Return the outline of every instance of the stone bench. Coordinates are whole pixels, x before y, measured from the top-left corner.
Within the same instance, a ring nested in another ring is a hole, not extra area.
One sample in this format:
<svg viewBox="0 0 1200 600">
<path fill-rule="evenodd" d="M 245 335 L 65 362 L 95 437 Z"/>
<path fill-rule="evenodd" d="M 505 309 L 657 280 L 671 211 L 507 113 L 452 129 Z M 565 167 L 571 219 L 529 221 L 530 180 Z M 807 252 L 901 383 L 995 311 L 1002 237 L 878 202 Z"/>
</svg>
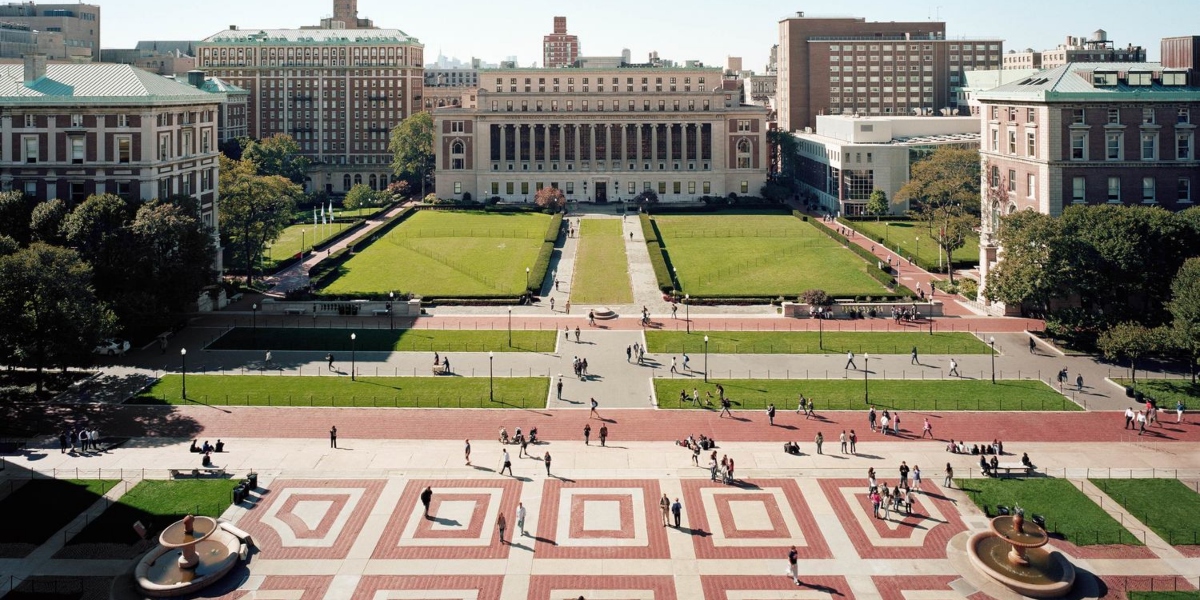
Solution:
<svg viewBox="0 0 1200 600">
<path fill-rule="evenodd" d="M 993 470 L 994 476 L 999 476 L 1003 473 L 1005 475 L 1022 474 L 1027 476 L 1033 473 L 1034 468 L 1031 466 L 1027 466 L 1018 462 L 1016 463 L 999 463 Z"/>
<path fill-rule="evenodd" d="M 222 478 L 228 476 L 225 467 L 212 466 L 214 467 L 201 467 L 178 469 L 170 469 L 169 471 L 172 479 L 209 477 Z"/>
</svg>

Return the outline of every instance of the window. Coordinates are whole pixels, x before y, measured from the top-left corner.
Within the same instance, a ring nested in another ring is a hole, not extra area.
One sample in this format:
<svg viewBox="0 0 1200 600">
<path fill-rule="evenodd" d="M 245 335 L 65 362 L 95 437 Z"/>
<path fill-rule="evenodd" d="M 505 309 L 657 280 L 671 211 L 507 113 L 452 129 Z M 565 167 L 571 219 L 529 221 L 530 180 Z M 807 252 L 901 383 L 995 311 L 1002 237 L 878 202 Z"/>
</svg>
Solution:
<svg viewBox="0 0 1200 600">
<path fill-rule="evenodd" d="M 1037 152 L 1036 151 L 1037 146 L 1036 141 L 1036 132 L 1032 131 L 1026 131 L 1026 140 L 1027 144 L 1026 151 L 1027 156 L 1032 157 L 1036 157 Z"/>
<path fill-rule="evenodd" d="M 1144 177 L 1142 189 L 1143 189 L 1142 195 L 1144 203 L 1154 203 L 1156 198 L 1155 190 L 1156 186 L 1156 180 L 1152 177 Z"/>
<path fill-rule="evenodd" d="M 1177 191 L 1178 190 L 1177 200 L 1182 203 L 1191 203 L 1190 190 L 1190 180 L 1186 178 L 1180 178 L 1178 181 Z"/>
<path fill-rule="evenodd" d="M 705 180 L 702 184 L 702 193 L 705 195 L 711 195 L 711 182 Z"/>
<path fill-rule="evenodd" d="M 662 195 L 667 193 L 667 187 L 666 182 L 660 181 L 658 184 L 657 194 Z"/>
<path fill-rule="evenodd" d="M 752 149 L 749 140 L 743 139 L 738 141 L 736 149 L 737 150 L 736 163 L 738 169 L 747 169 L 751 168 L 751 155 Z"/>
<path fill-rule="evenodd" d="M 991 169 L 989 181 L 992 188 L 998 188 L 1000 184 L 1000 174 L 999 167 L 993 165 Z"/>
<path fill-rule="evenodd" d="M 1107 196 L 1108 202 L 1116 203 L 1121 201 L 1121 181 L 1119 177 L 1109 177 L 1107 185 Z"/>
<path fill-rule="evenodd" d="M 744 180 L 740 182 L 740 194 L 749 194 L 749 185 L 748 181 Z"/>
<path fill-rule="evenodd" d="M 71 127 L 76 128 L 83 127 L 83 114 L 72 114 L 70 118 L 71 118 Z"/>
<path fill-rule="evenodd" d="M 454 191 L 453 193 L 457 195 L 462 193 L 462 183 L 460 182 L 455 182 L 454 185 Z"/>
<path fill-rule="evenodd" d="M 689 181 L 688 184 L 688 194 L 693 194 L 693 196 L 696 192 L 696 182 L 694 181 Z"/>
<path fill-rule="evenodd" d="M 1027 123 L 1031 123 L 1035 122 L 1036 118 L 1036 110 L 1033 108 L 1027 108 Z"/>
<path fill-rule="evenodd" d="M 1141 139 L 1141 160 L 1155 160 L 1157 156 L 1157 148 L 1158 134 L 1142 134 Z"/>
<path fill-rule="evenodd" d="M 737 132 L 751 132 L 751 124 L 750 120 L 737 120 Z"/>
<path fill-rule="evenodd" d="M 1010 169 L 1008 172 L 1008 192 L 1017 192 L 1017 174 L 1015 170 Z"/>
<path fill-rule="evenodd" d="M 464 121 L 450 121 L 451 128 L 450 126 L 451 133 L 464 133 Z"/>
<path fill-rule="evenodd" d="M 36 117 L 31 114 L 27 114 L 24 116 L 25 126 L 27 128 L 36 128 Z"/>
<path fill-rule="evenodd" d="M 1144 107 L 1142 110 L 1142 124 L 1155 124 L 1155 109 L 1151 107 Z"/>
<path fill-rule="evenodd" d="M 117 161 L 122 164 L 131 162 L 131 148 L 132 140 L 128 137 L 119 137 L 117 140 Z"/>
<path fill-rule="evenodd" d="M 999 131 L 995 129 L 991 129 L 991 148 L 992 152 L 999 152 Z"/>
<path fill-rule="evenodd" d="M 1188 133 L 1181 133 L 1176 135 L 1176 156 L 1177 160 L 1192 160 L 1193 156 L 1192 142 L 1193 138 L 1192 134 Z"/>
<path fill-rule="evenodd" d="M 117 117 L 117 127 L 129 127 L 129 122 L 128 115 L 123 114 L 119 114 Z"/>
<path fill-rule="evenodd" d="M 672 182 L 672 193 L 677 195 L 682 193 L 682 182 L 678 181 L 674 181 L 676 182 Z"/>
<path fill-rule="evenodd" d="M 1086 201 L 1086 181 L 1084 177 L 1075 177 L 1073 180 L 1072 202 L 1082 203 Z"/>
<path fill-rule="evenodd" d="M 1015 129 L 1010 129 L 1008 132 L 1008 153 L 1011 155 L 1017 155 L 1017 135 Z"/>
<path fill-rule="evenodd" d="M 73 136 L 70 140 L 71 160 L 72 164 L 82 164 L 84 161 L 85 145 L 85 141 L 83 137 Z"/>
<path fill-rule="evenodd" d="M 1113 134 L 1111 133 L 1106 135 L 1106 160 L 1114 161 L 1122 159 L 1121 144 L 1122 138 L 1121 134 Z"/>
<path fill-rule="evenodd" d="M 1085 113 L 1084 109 L 1072 109 L 1072 118 L 1071 123 L 1081 125 L 1085 124 Z"/>
<path fill-rule="evenodd" d="M 38 138 L 35 136 L 27 136 L 22 138 L 23 142 L 24 162 L 29 164 L 33 164 L 39 162 L 39 149 Z"/>
<path fill-rule="evenodd" d="M 1027 198 L 1034 198 L 1036 194 L 1035 195 L 1036 185 L 1036 177 L 1033 173 L 1029 173 L 1026 178 L 1027 188 Z"/>
<path fill-rule="evenodd" d="M 1177 124 L 1186 124 L 1190 122 L 1190 116 L 1188 108 L 1179 108 L 1177 112 Z"/>
<path fill-rule="evenodd" d="M 1164 72 L 1162 75 L 1162 84 L 1165 86 L 1187 86 L 1187 76 L 1186 72 L 1175 71 L 1177 72 Z"/>
<path fill-rule="evenodd" d="M 1112 124 L 1120 124 L 1120 115 L 1118 109 L 1108 109 L 1107 116 L 1107 123 Z"/>
<path fill-rule="evenodd" d="M 636 186 L 636 182 L 630 181 L 627 185 L 627 193 L 634 196 L 637 192 Z"/>
<path fill-rule="evenodd" d="M 1087 160 L 1087 134 L 1080 132 L 1072 132 L 1071 137 L 1071 160 L 1080 161 Z"/>
</svg>

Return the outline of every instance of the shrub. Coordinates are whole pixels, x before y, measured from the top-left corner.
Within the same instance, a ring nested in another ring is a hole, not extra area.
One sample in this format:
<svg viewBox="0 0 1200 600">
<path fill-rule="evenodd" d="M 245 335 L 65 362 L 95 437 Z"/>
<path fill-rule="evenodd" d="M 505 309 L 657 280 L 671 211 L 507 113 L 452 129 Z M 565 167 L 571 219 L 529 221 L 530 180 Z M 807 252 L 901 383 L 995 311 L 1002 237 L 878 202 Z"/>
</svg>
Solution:
<svg viewBox="0 0 1200 600">
<path fill-rule="evenodd" d="M 438 204 L 439 200 L 435 193 L 429 193 L 424 197 L 423 202 L 427 204 Z"/>
<path fill-rule="evenodd" d="M 814 306 L 828 306 L 832 305 L 834 301 L 825 290 L 815 289 L 804 291 L 799 299 L 802 302 Z"/>
<path fill-rule="evenodd" d="M 547 228 L 543 243 L 530 274 L 530 281 L 528 293 L 536 295 L 540 290 L 549 270 L 550 263 L 553 257 L 554 248 L 562 226 L 563 215 L 557 212 L 552 218 Z"/>
</svg>

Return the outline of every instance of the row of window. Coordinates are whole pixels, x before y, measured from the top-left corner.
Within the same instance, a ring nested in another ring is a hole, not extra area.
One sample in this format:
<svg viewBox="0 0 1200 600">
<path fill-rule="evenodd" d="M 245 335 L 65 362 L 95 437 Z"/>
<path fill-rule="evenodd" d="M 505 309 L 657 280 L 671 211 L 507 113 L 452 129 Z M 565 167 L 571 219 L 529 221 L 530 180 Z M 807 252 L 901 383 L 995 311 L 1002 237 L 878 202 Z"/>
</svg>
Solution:
<svg viewBox="0 0 1200 600">
<path fill-rule="evenodd" d="M 360 57 L 397 57 L 404 56 L 410 48 L 406 46 L 371 47 L 335 48 L 326 47 L 320 48 L 305 47 L 301 48 L 283 48 L 279 47 L 257 48 L 201 48 L 201 58 L 244 58 L 257 56 L 266 57 L 301 57 L 305 58 L 326 57 L 345 57 L 349 56 Z"/>
<path fill-rule="evenodd" d="M 192 171 L 176 176 L 164 178 L 158 181 L 158 198 L 166 198 L 176 194 L 191 195 L 214 191 L 214 169 L 203 169 L 198 171 Z M 85 182 L 77 181 L 65 182 L 67 189 L 63 191 L 61 184 L 56 191 L 56 196 L 66 198 L 75 203 L 82 203 L 95 187 Z M 129 200 L 140 199 L 139 184 L 135 181 L 111 181 L 106 183 L 108 192 Z M 45 184 L 45 180 L 25 180 L 17 183 L 12 187 L 23 191 L 25 195 L 34 198 L 40 198 L 39 187 Z M 211 213 L 206 213 L 206 223 L 211 224 Z"/>
<path fill-rule="evenodd" d="M 642 182 L 642 191 L 655 191 L 660 195 L 669 194 L 683 194 L 686 185 L 686 194 L 693 195 L 700 193 L 707 196 L 712 194 L 712 183 L 708 181 L 699 182 L 693 181 L 684 182 L 678 181 L 670 182 L 660 181 L 656 182 Z M 489 186 L 491 196 L 500 196 L 502 188 L 504 195 L 511 196 L 516 194 L 529 195 L 532 187 L 534 193 L 541 190 L 546 184 L 542 182 L 514 182 L 510 181 L 505 183 L 491 182 Z M 638 182 L 629 181 L 626 186 L 627 194 L 634 197 L 638 192 Z M 569 196 L 575 194 L 575 182 L 565 182 L 564 193 Z M 739 187 L 742 194 L 749 193 L 749 181 L 741 181 Z M 454 182 L 454 194 L 462 194 L 462 182 Z M 619 183 L 614 181 L 614 191 L 619 193 Z M 559 182 L 549 182 L 550 187 L 559 187 Z M 583 188 L 586 192 L 587 185 L 585 181 Z"/>
<path fill-rule="evenodd" d="M 537 99 L 532 106 L 533 112 L 558 112 L 560 108 L 559 100 L 542 101 Z M 504 107 L 505 112 L 529 112 L 531 108 L 530 101 L 522 100 L 518 107 L 513 100 L 507 100 Z M 626 107 L 626 112 L 638 112 L 638 108 L 635 100 L 627 100 Z M 657 112 L 664 112 L 668 110 L 666 100 L 658 100 L 656 106 Z M 606 101 L 599 100 L 594 103 L 596 112 L 605 112 Z M 575 110 L 575 102 L 567 99 L 563 104 L 564 110 L 570 112 Z M 641 106 L 641 112 L 650 112 L 652 108 L 651 100 L 643 100 Z M 683 106 L 680 100 L 673 100 L 671 106 L 671 112 L 679 112 Z M 611 100 L 611 112 L 621 112 L 621 104 L 619 100 Z M 580 112 L 589 112 L 591 105 L 589 101 L 585 100 L 580 103 Z M 711 106 L 710 100 L 702 100 L 700 111 L 711 111 Z M 686 111 L 696 111 L 696 102 L 693 100 L 687 100 Z M 499 101 L 493 100 L 490 105 L 491 112 L 500 112 Z"/>
<path fill-rule="evenodd" d="M 116 159 L 105 161 L 123 164 L 132 163 L 132 136 L 114 136 L 113 152 L 109 155 Z M 41 162 L 40 143 L 39 136 L 21 136 L 22 162 L 28 164 L 36 164 Z M 83 164 L 86 159 L 86 138 L 81 135 L 67 135 L 68 161 L 72 164 Z M 173 159 L 171 134 L 164 133 L 159 136 L 158 161 Z M 180 156 L 187 157 L 195 153 L 192 131 L 181 131 L 181 141 Z M 212 150 L 210 130 L 202 130 L 200 153 L 207 154 Z"/>
<path fill-rule="evenodd" d="M 167 113 L 161 113 L 157 115 L 157 126 L 162 127 L 177 125 L 189 125 L 197 123 L 209 123 L 215 120 L 215 111 L 206 110 L 197 112 Z M 103 122 L 103 126 L 108 127 L 127 128 L 131 126 L 130 115 L 123 114 L 115 115 L 96 115 L 96 119 Z M 69 115 L 66 127 L 73 129 L 85 128 L 85 115 L 81 113 L 74 113 Z M 24 114 L 22 119 L 15 122 L 23 122 L 25 128 L 30 129 L 38 127 L 39 114 Z"/>
<path fill-rule="evenodd" d="M 934 57 L 930 54 L 920 55 L 915 54 L 911 55 L 882 55 L 882 62 L 922 62 L 932 62 Z M 878 54 L 869 56 L 858 55 L 857 57 L 848 55 L 844 57 L 836 55 L 831 55 L 828 60 L 832 63 L 847 62 L 880 62 L 881 58 Z M 974 61 L 982 63 L 988 61 L 999 61 L 999 55 L 986 55 L 980 54 L 974 56 Z M 949 61 L 958 62 L 960 59 L 960 55 L 954 54 L 949 56 Z M 972 58 L 970 55 L 962 55 L 961 60 L 968 61 Z"/>
<path fill-rule="evenodd" d="M 881 50 L 885 52 L 890 52 L 894 51 L 903 52 L 910 50 L 909 45 L 894 45 L 890 44 L 878 45 L 866 45 L 860 44 L 851 46 L 831 45 L 829 48 L 831 52 L 846 51 L 867 52 L 865 51 L 876 52 Z M 978 51 L 989 50 L 997 53 L 1000 49 L 1000 44 L 961 44 L 961 51 Z M 956 52 L 960 50 L 960 44 L 949 44 L 949 51 Z M 932 51 L 934 45 L 930 44 L 924 44 L 919 47 L 924 51 Z M 913 43 L 911 51 L 916 51 L 919 46 Z"/>
<path fill-rule="evenodd" d="M 1122 161 L 1127 160 L 1124 144 L 1125 134 L 1121 132 L 1105 133 L 1104 161 Z M 1093 159 L 1089 156 L 1089 132 L 1072 131 L 1070 143 L 1070 161 L 1088 161 Z M 1190 161 L 1195 159 L 1194 146 L 1194 133 L 1175 133 L 1174 160 Z M 1160 160 L 1159 151 L 1159 143 L 1160 135 L 1156 132 L 1143 132 L 1140 136 L 1140 160 L 1145 161 Z"/>
<path fill-rule="evenodd" d="M 1158 203 L 1157 186 L 1157 179 L 1153 177 L 1142 177 L 1142 203 Z M 1112 176 L 1107 179 L 1106 197 L 1108 202 L 1115 203 L 1122 202 L 1122 177 Z M 1186 178 L 1178 178 L 1176 189 L 1176 203 L 1192 203 L 1191 186 L 1191 180 Z M 1087 190 L 1086 179 L 1082 177 L 1074 177 L 1072 183 L 1072 201 L 1078 203 L 1087 202 Z"/>
</svg>

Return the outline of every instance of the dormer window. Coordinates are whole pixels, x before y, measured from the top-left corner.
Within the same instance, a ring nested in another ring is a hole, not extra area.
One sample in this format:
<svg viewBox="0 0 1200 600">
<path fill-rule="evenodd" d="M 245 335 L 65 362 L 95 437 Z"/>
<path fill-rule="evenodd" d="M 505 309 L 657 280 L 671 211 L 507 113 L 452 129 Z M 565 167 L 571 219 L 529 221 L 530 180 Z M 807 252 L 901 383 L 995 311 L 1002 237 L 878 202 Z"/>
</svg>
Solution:
<svg viewBox="0 0 1200 600">
<path fill-rule="evenodd" d="M 1152 73 L 1144 71 L 1133 71 L 1128 74 L 1128 85 L 1133 86 L 1148 86 L 1152 85 Z"/>
<path fill-rule="evenodd" d="M 1093 84 L 1098 87 L 1105 86 L 1113 86 L 1117 85 L 1118 81 L 1117 73 L 1106 71 L 1098 71 L 1093 74 Z"/>
<path fill-rule="evenodd" d="M 1180 71 L 1167 71 L 1162 74 L 1162 84 L 1165 86 L 1187 86 L 1187 73 Z"/>
</svg>

